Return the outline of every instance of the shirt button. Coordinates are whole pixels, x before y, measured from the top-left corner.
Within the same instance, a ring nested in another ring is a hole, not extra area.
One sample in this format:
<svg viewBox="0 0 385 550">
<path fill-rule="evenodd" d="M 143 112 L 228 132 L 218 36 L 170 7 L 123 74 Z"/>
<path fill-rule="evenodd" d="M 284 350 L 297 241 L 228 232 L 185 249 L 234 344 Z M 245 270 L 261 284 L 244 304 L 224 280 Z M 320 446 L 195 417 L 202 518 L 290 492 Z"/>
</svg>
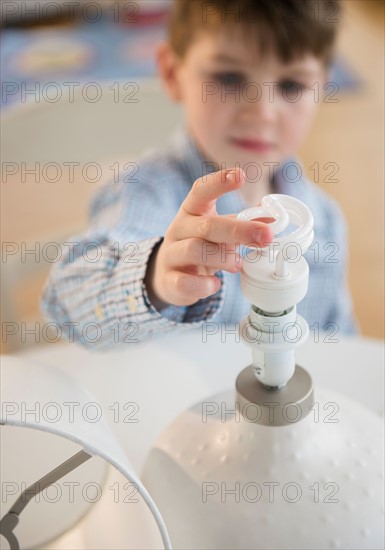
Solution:
<svg viewBox="0 0 385 550">
<path fill-rule="evenodd" d="M 101 307 L 98 305 L 97 304 L 94 311 L 99 320 L 103 320 L 104 318 L 104 314 Z"/>
<path fill-rule="evenodd" d="M 134 296 L 130 294 L 127 297 L 128 306 L 131 313 L 135 313 L 137 310 L 137 302 Z"/>
</svg>

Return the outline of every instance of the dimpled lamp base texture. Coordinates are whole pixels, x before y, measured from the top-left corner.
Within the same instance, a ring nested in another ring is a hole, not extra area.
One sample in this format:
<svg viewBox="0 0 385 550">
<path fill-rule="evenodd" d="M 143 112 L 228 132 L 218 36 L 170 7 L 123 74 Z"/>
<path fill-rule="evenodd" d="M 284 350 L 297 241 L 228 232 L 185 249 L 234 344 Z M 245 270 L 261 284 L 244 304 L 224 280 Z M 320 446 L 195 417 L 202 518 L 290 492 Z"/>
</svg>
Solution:
<svg viewBox="0 0 385 550">
<path fill-rule="evenodd" d="M 174 549 L 324 549 L 328 548 L 355 549 L 384 549 L 383 468 L 383 437 L 382 420 L 371 411 L 344 396 L 318 388 L 314 395 L 315 404 L 305 418 L 285 426 L 265 426 L 246 420 L 239 412 L 234 414 L 236 394 L 232 391 L 212 396 L 181 414 L 160 436 L 145 463 L 142 478 L 158 506 L 167 526 Z"/>
</svg>

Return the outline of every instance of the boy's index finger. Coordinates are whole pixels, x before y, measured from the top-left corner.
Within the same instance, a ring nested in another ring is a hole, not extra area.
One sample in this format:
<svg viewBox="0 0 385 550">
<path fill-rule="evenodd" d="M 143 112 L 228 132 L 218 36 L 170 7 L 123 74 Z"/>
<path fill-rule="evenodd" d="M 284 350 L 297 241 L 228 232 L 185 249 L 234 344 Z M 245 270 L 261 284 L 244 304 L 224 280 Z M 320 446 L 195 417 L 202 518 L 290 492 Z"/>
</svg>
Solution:
<svg viewBox="0 0 385 550">
<path fill-rule="evenodd" d="M 226 193 L 234 190 L 242 186 L 244 182 L 244 178 L 243 171 L 239 168 L 235 168 L 230 170 L 224 170 L 203 176 L 195 181 L 190 191 L 182 205 L 184 210 L 191 215 L 203 215 L 210 211 L 219 197 Z"/>
</svg>

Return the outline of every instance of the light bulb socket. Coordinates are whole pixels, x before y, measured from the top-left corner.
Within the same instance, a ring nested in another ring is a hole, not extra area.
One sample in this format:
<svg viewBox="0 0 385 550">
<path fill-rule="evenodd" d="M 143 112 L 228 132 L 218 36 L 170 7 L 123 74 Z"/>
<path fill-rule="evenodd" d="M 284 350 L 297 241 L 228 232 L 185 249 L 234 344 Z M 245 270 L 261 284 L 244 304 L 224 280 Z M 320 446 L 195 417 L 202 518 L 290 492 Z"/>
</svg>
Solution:
<svg viewBox="0 0 385 550">
<path fill-rule="evenodd" d="M 246 422 L 269 426 L 286 426 L 294 424 L 305 418 L 310 412 L 311 408 L 314 404 L 314 394 L 313 381 L 309 373 L 297 364 L 293 375 L 286 385 L 280 388 L 273 388 L 263 385 L 255 376 L 252 365 L 251 365 L 241 371 L 236 380 L 236 405 Z"/>
</svg>

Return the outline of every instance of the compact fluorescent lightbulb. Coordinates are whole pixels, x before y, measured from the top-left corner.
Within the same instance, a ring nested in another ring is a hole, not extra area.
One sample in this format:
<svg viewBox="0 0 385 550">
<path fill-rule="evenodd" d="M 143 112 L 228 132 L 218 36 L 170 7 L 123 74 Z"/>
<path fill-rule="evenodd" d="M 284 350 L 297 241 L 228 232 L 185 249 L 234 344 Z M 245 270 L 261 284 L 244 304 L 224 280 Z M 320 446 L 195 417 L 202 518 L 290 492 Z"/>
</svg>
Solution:
<svg viewBox="0 0 385 550">
<path fill-rule="evenodd" d="M 268 217 L 276 220 L 270 225 L 275 235 L 282 233 L 291 223 L 297 228 L 286 236 L 276 237 L 272 243 L 263 249 L 253 250 L 244 257 L 241 279 L 241 288 L 248 301 L 252 304 L 249 317 L 242 322 L 240 332 L 244 343 L 252 348 L 254 375 L 265 385 L 271 387 L 284 387 L 293 375 L 295 370 L 295 360 L 294 349 L 303 343 L 309 335 L 308 323 L 296 313 L 296 306 L 304 297 L 308 291 L 309 268 L 303 256 L 314 239 L 313 227 L 314 223 L 313 215 L 305 204 L 294 198 L 284 195 L 273 194 L 263 197 L 261 206 L 247 209 L 238 215 L 238 219 L 249 220 Z"/>
</svg>

